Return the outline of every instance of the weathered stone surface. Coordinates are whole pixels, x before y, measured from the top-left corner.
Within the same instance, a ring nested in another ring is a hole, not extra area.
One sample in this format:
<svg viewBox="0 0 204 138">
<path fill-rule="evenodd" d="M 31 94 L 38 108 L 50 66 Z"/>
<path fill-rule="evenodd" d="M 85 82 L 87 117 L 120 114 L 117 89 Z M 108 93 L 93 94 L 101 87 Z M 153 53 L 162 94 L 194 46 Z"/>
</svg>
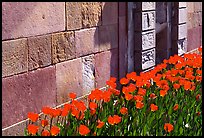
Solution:
<svg viewBox="0 0 204 138">
<path fill-rule="evenodd" d="M 118 3 L 119 5 L 118 9 L 119 7 L 119 16 L 126 16 L 127 12 L 127 2 L 120 2 Z"/>
<path fill-rule="evenodd" d="M 127 56 L 127 49 L 128 45 L 127 38 L 128 40 L 127 35 L 127 28 L 126 17 L 124 16 L 120 16 L 119 19 L 119 32 L 118 30 L 119 36 L 119 78 L 125 77 L 125 76 L 127 73 L 127 66 L 128 68 L 127 61 L 128 63 L 127 59 L 128 61 Z"/>
<path fill-rule="evenodd" d="M 51 35 L 42 35 L 44 36 L 30 37 L 28 39 L 28 46 L 29 50 L 28 61 L 28 69 L 31 70 L 41 67 L 43 67 L 47 66 L 51 64 Z"/>
<path fill-rule="evenodd" d="M 118 23 L 118 2 L 103 2 L 102 5 L 102 25 L 114 24 Z"/>
<path fill-rule="evenodd" d="M 187 6 L 188 13 L 193 13 L 194 11 L 194 3 L 196 2 L 187 2 L 186 8 Z"/>
<path fill-rule="evenodd" d="M 156 3 L 154 2 L 142 2 L 142 11 L 151 10 L 155 10 L 155 9 L 156 5 L 155 7 Z"/>
<path fill-rule="evenodd" d="M 149 68 L 155 65 L 155 56 L 156 56 L 155 52 L 155 48 L 145 51 L 142 52 L 142 70 Z"/>
<path fill-rule="evenodd" d="M 197 12 L 202 12 L 202 2 L 194 2 L 194 11 Z"/>
<path fill-rule="evenodd" d="M 4 2 L 6 3 L 2 3 L 2 40 L 15 38 L 33 36 L 45 34 L 54 32 L 63 31 L 65 30 L 65 3 L 63 2 Z"/>
<path fill-rule="evenodd" d="M 57 103 L 58 105 L 68 101 L 69 100 L 68 95 L 71 92 L 75 92 L 77 93 L 77 97 L 83 95 L 83 87 L 82 70 L 82 63 L 81 58 L 77 58 L 77 59 L 67 61 L 56 64 L 56 76 L 57 94 Z"/>
<path fill-rule="evenodd" d="M 28 52 L 27 39 L 17 39 L 19 40 L 3 41 L 2 44 L 2 77 L 4 77 L 20 73 L 25 72 L 28 70 Z"/>
<path fill-rule="evenodd" d="M 83 94 L 86 94 L 91 92 L 91 89 L 92 91 L 95 87 L 95 68 L 94 55 L 89 55 L 91 56 L 86 56 L 82 58 L 82 71 L 83 87 Z"/>
<path fill-rule="evenodd" d="M 146 31 L 141 33 L 137 32 L 139 33 L 135 33 L 135 42 L 138 44 L 136 45 L 135 46 L 135 50 L 144 50 L 149 49 L 155 47 L 155 41 L 156 37 L 155 34 L 155 30 L 150 30 L 152 31 Z"/>
<path fill-rule="evenodd" d="M 154 29 L 155 27 L 155 11 L 151 11 L 149 12 L 144 12 L 134 13 L 135 31 L 143 31 L 151 29 Z"/>
<path fill-rule="evenodd" d="M 178 26 L 178 39 L 186 38 L 187 36 L 187 24 L 182 24 Z"/>
<path fill-rule="evenodd" d="M 80 2 L 66 2 L 66 18 L 67 24 L 66 22 L 67 28 L 67 30 L 73 30 L 82 28 L 82 13 L 81 15 L 82 7 L 82 3 Z"/>
<path fill-rule="evenodd" d="M 54 34 L 52 34 L 52 62 L 53 64 L 71 59 L 76 57 L 76 50 L 75 43 L 74 32 L 70 31 L 72 32 L 65 32 Z"/>
<path fill-rule="evenodd" d="M 24 128 L 26 128 L 26 120 L 25 122 L 19 123 L 19 124 L 7 129 L 2 131 L 2 136 L 24 136 Z M 28 121 L 27 122 L 28 124 Z"/>
<path fill-rule="evenodd" d="M 188 6 L 187 5 L 187 2 L 179 2 L 179 8 L 184 7 Z M 188 3 L 189 3 L 189 2 L 188 1 Z"/>
<path fill-rule="evenodd" d="M 100 88 L 106 86 L 106 81 L 110 79 L 110 76 L 118 78 L 118 49 L 114 49 L 112 50 L 103 52 L 95 54 L 95 76 L 96 88 Z"/>
<path fill-rule="evenodd" d="M 187 20 L 187 8 L 181 8 L 183 9 L 179 9 L 179 25 L 181 23 L 185 23 Z"/>
<path fill-rule="evenodd" d="M 200 26 L 190 29 L 188 29 L 188 34 L 187 38 L 188 42 L 187 47 L 187 51 L 190 51 L 201 46 L 202 44 L 202 26 Z"/>
<path fill-rule="evenodd" d="M 112 25 L 99 26 L 99 51 L 105 51 L 111 49 L 117 48 L 118 46 L 118 25 L 116 24 Z"/>
<path fill-rule="evenodd" d="M 9 126 L 22 120 L 27 118 L 27 113 L 30 112 L 34 112 L 39 113 L 42 107 L 45 106 L 49 106 L 51 107 L 56 106 L 56 87 L 55 68 L 52 66 L 46 68 L 40 69 L 19 75 L 17 75 L 5 78 L 2 79 L 2 127 L 4 128 Z"/>
<path fill-rule="evenodd" d="M 75 31 L 75 35 L 76 49 L 76 53 L 77 57 L 98 52 L 99 43 L 98 36 L 98 29 L 96 28 L 91 28 L 89 29 L 85 29 L 77 31 Z"/>
<path fill-rule="evenodd" d="M 82 12 L 81 10 L 82 18 L 82 26 L 83 28 L 97 26 L 101 25 L 101 2 L 83 2 L 82 5 Z"/>
<path fill-rule="evenodd" d="M 187 38 L 181 38 L 183 39 L 179 39 L 178 42 L 178 55 L 181 55 L 187 52 Z"/>
</svg>

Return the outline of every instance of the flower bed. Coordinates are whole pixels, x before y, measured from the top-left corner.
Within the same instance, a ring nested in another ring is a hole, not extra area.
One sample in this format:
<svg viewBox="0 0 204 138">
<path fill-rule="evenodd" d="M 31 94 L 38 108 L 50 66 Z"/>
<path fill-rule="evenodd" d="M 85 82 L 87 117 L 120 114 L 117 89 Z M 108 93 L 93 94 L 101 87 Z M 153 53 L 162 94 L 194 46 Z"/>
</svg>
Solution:
<svg viewBox="0 0 204 138">
<path fill-rule="evenodd" d="M 162 64 L 157 65 L 153 70 L 138 75 L 134 72 L 127 74 L 125 78 L 120 79 L 119 81 L 122 86 L 121 90 L 116 89 L 116 78 L 112 77 L 106 82 L 107 86 L 106 90 L 94 89 L 88 96 L 88 103 L 86 106 L 84 102 L 74 99 L 76 98 L 76 94 L 72 92 L 67 95 L 72 99 L 70 103 L 65 104 L 63 108 L 54 109 L 49 107 L 42 107 L 43 116 L 39 117 L 39 115 L 34 113 L 28 113 L 29 123 L 25 130 L 25 135 L 62 136 L 68 136 L 72 135 L 76 136 L 80 135 L 93 136 L 197 136 L 202 136 L 202 102 L 201 98 L 202 94 L 202 58 L 201 54 L 202 48 L 199 49 L 200 54 L 186 54 L 182 57 L 177 55 L 171 56 L 168 60 L 164 60 Z"/>
</svg>

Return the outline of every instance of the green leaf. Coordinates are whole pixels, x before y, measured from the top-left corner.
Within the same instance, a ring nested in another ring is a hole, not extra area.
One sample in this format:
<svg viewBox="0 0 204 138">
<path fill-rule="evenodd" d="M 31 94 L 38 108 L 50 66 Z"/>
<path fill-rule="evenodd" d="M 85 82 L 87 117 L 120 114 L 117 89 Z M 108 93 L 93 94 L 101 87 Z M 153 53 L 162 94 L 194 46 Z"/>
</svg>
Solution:
<svg viewBox="0 0 204 138">
<path fill-rule="evenodd" d="M 181 126 L 179 129 L 180 135 L 183 135 L 183 128 Z"/>
</svg>

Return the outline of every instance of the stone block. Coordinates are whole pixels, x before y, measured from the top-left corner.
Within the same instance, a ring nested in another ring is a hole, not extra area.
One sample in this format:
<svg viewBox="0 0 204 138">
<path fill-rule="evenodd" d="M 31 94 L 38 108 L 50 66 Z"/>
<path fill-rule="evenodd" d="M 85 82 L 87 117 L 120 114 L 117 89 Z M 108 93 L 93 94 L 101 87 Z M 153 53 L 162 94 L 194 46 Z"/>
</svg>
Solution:
<svg viewBox="0 0 204 138">
<path fill-rule="evenodd" d="M 126 17 L 124 16 L 120 16 L 119 19 L 119 32 L 118 30 L 119 36 L 119 78 L 125 77 L 125 76 L 127 72 L 127 66 L 128 68 L 127 64 L 128 60 L 127 62 L 127 55 L 128 57 L 127 52 L 128 44 L 127 40 L 128 42 L 127 38 L 128 40 L 127 35 L 127 28 Z"/>
<path fill-rule="evenodd" d="M 26 73 L 5 78 L 2 79 L 2 127 L 4 128 L 9 126 L 22 120 L 27 118 L 27 113 L 30 112 L 34 112 L 39 113 L 42 107 L 44 106 L 48 106 L 52 107 L 56 106 L 56 87 L 55 68 L 52 66 L 46 68 L 40 69 Z"/>
<path fill-rule="evenodd" d="M 28 71 L 28 52 L 27 39 L 16 39 L 18 40 L 3 41 L 2 44 L 2 77 L 4 77 L 20 73 Z"/>
<path fill-rule="evenodd" d="M 134 17 L 135 31 L 144 31 L 152 29 L 156 28 L 155 27 L 155 11 L 149 11 L 151 12 L 134 13 Z"/>
<path fill-rule="evenodd" d="M 82 28 L 82 13 L 81 15 L 82 9 L 82 3 L 80 2 L 66 2 L 66 20 L 67 30 L 73 30 Z"/>
<path fill-rule="evenodd" d="M 155 7 L 156 3 L 154 2 L 142 2 L 142 11 L 151 10 L 155 10 L 156 6 Z"/>
<path fill-rule="evenodd" d="M 99 35 L 99 51 L 102 52 L 100 51 L 105 51 L 111 49 L 118 48 L 118 25 L 116 24 L 112 24 L 114 25 L 109 25 L 99 26 L 98 33 L 99 33 L 98 37 Z"/>
<path fill-rule="evenodd" d="M 92 89 L 93 90 L 95 87 L 95 68 L 94 55 L 92 55 L 88 56 L 82 57 L 82 72 L 83 88 L 83 95 L 86 94 L 90 93 Z"/>
<path fill-rule="evenodd" d="M 182 24 L 178 26 L 178 39 L 186 38 L 187 36 L 187 24 Z"/>
<path fill-rule="evenodd" d="M 183 9 L 179 9 L 179 25 L 181 23 L 185 23 L 187 20 L 187 8 L 181 8 Z"/>
<path fill-rule="evenodd" d="M 53 64 L 64 61 L 75 58 L 76 56 L 76 52 L 75 41 L 74 32 L 72 31 L 68 32 L 64 32 L 53 34 L 52 35 L 52 62 Z"/>
<path fill-rule="evenodd" d="M 186 7 L 187 6 L 187 2 L 179 2 L 179 8 Z"/>
<path fill-rule="evenodd" d="M 103 2 L 102 5 L 102 25 L 104 25 L 117 24 L 118 22 L 118 2 Z"/>
<path fill-rule="evenodd" d="M 101 25 L 101 2 L 83 2 L 82 5 L 82 12 L 81 10 L 82 18 L 82 27 L 85 28 L 90 27 L 97 26 Z"/>
<path fill-rule="evenodd" d="M 54 32 L 63 31 L 65 30 L 65 3 L 63 2 L 6 2 L 2 4 L 2 40 L 9 39 L 24 37 L 34 36 L 39 35 L 46 34 Z"/>
<path fill-rule="evenodd" d="M 95 76 L 96 88 L 101 88 L 105 86 L 106 86 L 106 81 L 110 79 L 110 76 L 118 78 L 118 49 L 112 49 L 112 50 L 99 53 L 95 54 L 94 59 L 95 57 Z"/>
<path fill-rule="evenodd" d="M 28 69 L 31 70 L 36 69 L 40 67 L 44 67 L 50 65 L 51 63 L 51 35 L 42 35 L 44 36 L 30 37 L 28 39 L 28 47 L 29 51 L 28 60 Z"/>
<path fill-rule="evenodd" d="M 98 34 L 98 28 L 92 28 L 88 29 L 84 29 L 77 31 L 75 31 L 75 35 L 76 49 L 76 53 L 77 57 L 90 54 L 97 52 L 98 52 L 99 45 Z"/>
<path fill-rule="evenodd" d="M 187 52 L 187 38 L 181 38 L 183 39 L 179 39 L 177 43 L 178 43 L 178 55 L 181 55 Z"/>
<path fill-rule="evenodd" d="M 135 50 L 145 50 L 155 47 L 155 38 L 156 40 L 155 34 L 155 30 L 150 30 L 152 31 L 146 31 L 141 33 L 137 32 L 135 34 L 135 40 L 136 44 L 135 46 Z"/>
<path fill-rule="evenodd" d="M 118 3 L 119 5 L 118 9 L 119 7 L 119 16 L 126 16 L 127 12 L 127 2 L 120 2 Z"/>
<path fill-rule="evenodd" d="M 194 12 L 202 12 L 202 2 L 194 2 Z"/>
<path fill-rule="evenodd" d="M 76 96 L 79 97 L 83 95 L 83 86 L 82 69 L 82 63 L 81 58 L 77 58 L 77 59 L 70 60 L 56 64 L 56 76 L 57 94 L 57 103 L 58 105 L 68 101 L 69 100 L 68 95 L 70 92 L 74 92 L 78 95 Z"/>
<path fill-rule="evenodd" d="M 194 3 L 196 2 L 187 2 L 186 8 L 187 6 L 188 13 L 193 13 L 194 11 Z M 179 1 L 179 3 L 180 3 L 180 2 Z"/>
<path fill-rule="evenodd" d="M 188 33 L 187 40 L 188 40 L 187 47 L 187 51 L 190 51 L 201 46 L 202 45 L 201 41 L 202 43 L 202 26 L 200 26 L 190 29 L 188 29 Z"/>
</svg>

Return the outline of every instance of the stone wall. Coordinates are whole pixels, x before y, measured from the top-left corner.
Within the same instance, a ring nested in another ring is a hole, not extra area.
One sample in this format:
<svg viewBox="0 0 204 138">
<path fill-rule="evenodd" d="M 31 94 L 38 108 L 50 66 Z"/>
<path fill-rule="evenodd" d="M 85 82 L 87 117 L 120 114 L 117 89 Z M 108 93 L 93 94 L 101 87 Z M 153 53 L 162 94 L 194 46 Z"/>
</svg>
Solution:
<svg viewBox="0 0 204 138">
<path fill-rule="evenodd" d="M 202 2 L 187 2 L 187 36 L 188 40 L 187 45 L 188 45 L 187 47 L 187 51 L 190 51 L 196 48 L 197 48 L 202 45 Z"/>
<path fill-rule="evenodd" d="M 123 26 L 126 22 L 126 2 L 119 4 L 124 8 L 118 8 L 119 3 L 116 2 L 25 2 L 3 2 L 2 5 L 2 129 L 12 125 L 27 118 L 27 112 L 34 112 L 39 113 L 41 108 L 44 106 L 54 107 L 68 101 L 68 92 L 76 92 L 78 97 L 86 94 L 95 88 L 100 88 L 105 86 L 106 81 L 110 76 L 119 77 L 119 42 L 119 37 L 121 38 L 120 43 L 126 44 L 127 36 L 126 30 Z M 14 127 L 1 132 L 5 135 L 23 135 L 23 125 L 17 125 L 21 127 L 17 129 Z M 125 71 L 121 65 L 121 69 L 125 75 Z M 123 25 L 119 24 L 118 20 L 124 23 Z M 123 57 L 123 52 L 120 56 Z M 121 33 L 118 32 L 122 29 Z"/>
</svg>

